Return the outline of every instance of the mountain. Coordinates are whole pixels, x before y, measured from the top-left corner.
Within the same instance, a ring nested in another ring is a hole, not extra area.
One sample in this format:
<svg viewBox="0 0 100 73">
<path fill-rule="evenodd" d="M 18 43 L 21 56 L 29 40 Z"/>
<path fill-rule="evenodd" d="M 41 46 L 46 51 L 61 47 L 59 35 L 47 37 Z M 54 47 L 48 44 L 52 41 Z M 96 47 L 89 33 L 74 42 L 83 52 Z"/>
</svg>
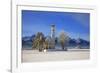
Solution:
<svg viewBox="0 0 100 73">
<path fill-rule="evenodd" d="M 85 46 L 90 45 L 90 42 L 86 40 L 82 39 L 79 39 L 80 43 L 80 45 L 87 45 Z"/>
<path fill-rule="evenodd" d="M 69 41 L 66 41 L 66 45 L 64 46 L 70 46 L 74 47 L 78 45 L 80 45 L 81 47 L 85 46 L 84 47 L 88 46 L 89 48 L 90 42 L 89 41 L 79 38 L 80 39 L 75 39 L 69 38 Z M 33 36 L 27 36 L 22 38 L 22 46 L 32 46 L 32 42 L 35 40 L 33 40 L 35 37 L 35 35 L 31 35 Z M 56 40 L 55 40 L 57 44 L 56 45 L 56 46 L 60 46 L 60 43 L 57 41 L 60 39 L 56 38 Z"/>
<path fill-rule="evenodd" d="M 80 38 L 80 39 L 75 40 L 77 39 L 71 39 L 69 40 L 69 44 L 76 45 L 78 44 L 83 45 L 89 45 L 91 43 L 89 41 L 85 40 Z"/>
</svg>

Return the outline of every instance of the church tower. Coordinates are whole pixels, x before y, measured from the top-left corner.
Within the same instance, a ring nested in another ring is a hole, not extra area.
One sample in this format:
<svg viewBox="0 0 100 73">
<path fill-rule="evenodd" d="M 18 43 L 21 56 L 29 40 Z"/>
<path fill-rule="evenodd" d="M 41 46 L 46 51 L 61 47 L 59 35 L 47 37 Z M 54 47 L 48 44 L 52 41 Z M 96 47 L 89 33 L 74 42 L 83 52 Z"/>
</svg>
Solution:
<svg viewBox="0 0 100 73">
<path fill-rule="evenodd" d="M 55 46 L 55 25 L 51 25 L 51 48 L 53 48 L 54 50 Z"/>
</svg>

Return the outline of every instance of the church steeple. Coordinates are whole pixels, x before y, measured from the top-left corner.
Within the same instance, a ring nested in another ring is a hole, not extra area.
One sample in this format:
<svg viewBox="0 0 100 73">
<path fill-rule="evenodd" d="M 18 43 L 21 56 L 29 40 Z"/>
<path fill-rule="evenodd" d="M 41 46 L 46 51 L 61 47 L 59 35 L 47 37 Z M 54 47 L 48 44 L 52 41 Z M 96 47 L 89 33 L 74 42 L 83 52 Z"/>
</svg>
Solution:
<svg viewBox="0 0 100 73">
<path fill-rule="evenodd" d="M 51 25 L 51 38 L 55 38 L 55 25 L 53 25 L 55 24 Z"/>
<path fill-rule="evenodd" d="M 54 50 L 55 46 L 55 25 L 53 25 L 55 24 L 51 25 L 51 48 L 53 48 Z"/>
</svg>

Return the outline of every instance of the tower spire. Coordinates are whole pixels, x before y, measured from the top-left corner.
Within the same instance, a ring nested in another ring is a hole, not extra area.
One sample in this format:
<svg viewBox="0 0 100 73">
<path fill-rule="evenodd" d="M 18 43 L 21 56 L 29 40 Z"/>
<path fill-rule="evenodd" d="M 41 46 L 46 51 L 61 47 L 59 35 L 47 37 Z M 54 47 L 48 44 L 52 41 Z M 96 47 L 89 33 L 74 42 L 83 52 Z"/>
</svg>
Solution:
<svg viewBox="0 0 100 73">
<path fill-rule="evenodd" d="M 55 38 L 55 25 L 53 23 L 51 26 L 51 38 Z"/>
<path fill-rule="evenodd" d="M 52 43 L 51 44 L 52 48 L 55 48 L 55 25 L 53 23 L 51 26 L 51 39 Z"/>
</svg>

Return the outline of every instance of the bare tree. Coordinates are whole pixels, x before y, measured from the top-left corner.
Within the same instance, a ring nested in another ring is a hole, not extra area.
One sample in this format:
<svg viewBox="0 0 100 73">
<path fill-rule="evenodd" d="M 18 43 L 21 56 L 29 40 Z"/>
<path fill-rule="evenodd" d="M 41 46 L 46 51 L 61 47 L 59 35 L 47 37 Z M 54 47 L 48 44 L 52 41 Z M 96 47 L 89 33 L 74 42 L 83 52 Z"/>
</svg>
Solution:
<svg viewBox="0 0 100 73">
<path fill-rule="evenodd" d="M 65 32 L 63 32 L 65 31 L 61 32 L 59 37 L 59 41 L 63 50 L 65 50 L 65 46 L 69 40 L 69 38 Z M 66 48 L 66 50 L 67 50 L 67 49 Z"/>
<path fill-rule="evenodd" d="M 38 32 L 34 40 L 33 44 L 33 48 L 38 48 L 39 51 L 42 51 L 43 47 L 43 43 L 45 39 L 44 40 L 44 36 L 42 32 Z"/>
</svg>

